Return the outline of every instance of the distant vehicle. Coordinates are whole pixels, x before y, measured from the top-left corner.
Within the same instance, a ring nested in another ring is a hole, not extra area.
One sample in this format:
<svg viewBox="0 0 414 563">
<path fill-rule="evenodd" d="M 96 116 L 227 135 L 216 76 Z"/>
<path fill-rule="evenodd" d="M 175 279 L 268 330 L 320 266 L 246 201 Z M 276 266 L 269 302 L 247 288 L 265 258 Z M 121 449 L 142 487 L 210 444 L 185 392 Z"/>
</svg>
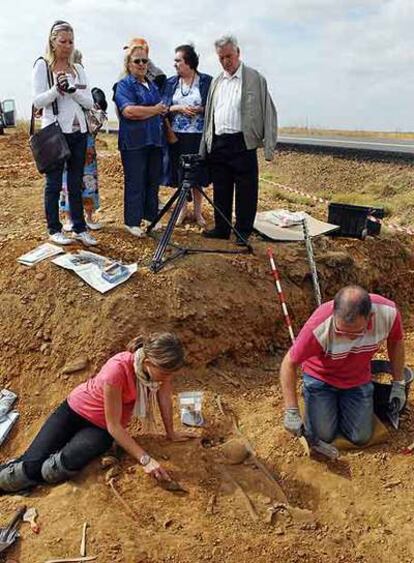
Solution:
<svg viewBox="0 0 414 563">
<path fill-rule="evenodd" d="M 16 112 L 15 101 L 12 99 L 6 99 L 0 103 L 0 134 L 4 134 L 4 128 L 9 127 L 14 127 L 16 124 Z"/>
</svg>

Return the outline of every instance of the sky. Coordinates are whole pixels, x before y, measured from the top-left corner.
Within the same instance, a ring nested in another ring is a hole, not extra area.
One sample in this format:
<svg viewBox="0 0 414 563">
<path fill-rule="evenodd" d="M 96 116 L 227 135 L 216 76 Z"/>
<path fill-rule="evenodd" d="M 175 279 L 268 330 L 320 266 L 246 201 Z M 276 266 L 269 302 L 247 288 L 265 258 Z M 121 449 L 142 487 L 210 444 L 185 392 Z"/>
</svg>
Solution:
<svg viewBox="0 0 414 563">
<path fill-rule="evenodd" d="M 217 76 L 220 69 L 214 50 L 213 41 L 225 33 L 238 37 L 243 61 L 261 72 L 266 78 L 278 111 L 280 126 L 312 127 L 388 131 L 414 131 L 414 0 L 156 0 L 43 0 L 1 0 L 0 25 L 0 99 L 15 98 L 19 118 L 29 117 L 31 102 L 31 69 L 35 58 L 44 54 L 48 32 L 54 20 L 63 19 L 71 23 L 75 31 L 75 44 L 83 53 L 83 60 L 90 84 L 102 88 L 110 99 L 112 84 L 117 81 L 122 68 L 123 46 L 131 37 L 145 37 L 150 45 L 150 57 L 169 76 L 173 74 L 174 48 L 179 44 L 192 42 L 200 56 L 200 70 Z M 110 103 L 110 117 L 115 114 Z"/>
</svg>

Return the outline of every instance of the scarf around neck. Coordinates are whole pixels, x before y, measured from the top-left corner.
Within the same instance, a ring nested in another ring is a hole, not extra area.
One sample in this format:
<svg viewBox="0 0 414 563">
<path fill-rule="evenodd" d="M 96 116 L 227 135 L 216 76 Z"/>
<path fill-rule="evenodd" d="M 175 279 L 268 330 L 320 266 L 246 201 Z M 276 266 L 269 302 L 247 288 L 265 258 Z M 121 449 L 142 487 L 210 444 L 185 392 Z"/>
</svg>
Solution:
<svg viewBox="0 0 414 563">
<path fill-rule="evenodd" d="M 157 393 L 160 388 L 160 383 L 153 381 L 148 373 L 144 372 L 143 367 L 144 353 L 142 347 L 134 353 L 134 367 L 137 383 L 137 397 L 134 407 L 133 414 L 137 416 L 142 420 L 145 432 L 154 432 L 157 430 L 157 426 L 155 418 L 155 413 L 157 402 Z"/>
</svg>

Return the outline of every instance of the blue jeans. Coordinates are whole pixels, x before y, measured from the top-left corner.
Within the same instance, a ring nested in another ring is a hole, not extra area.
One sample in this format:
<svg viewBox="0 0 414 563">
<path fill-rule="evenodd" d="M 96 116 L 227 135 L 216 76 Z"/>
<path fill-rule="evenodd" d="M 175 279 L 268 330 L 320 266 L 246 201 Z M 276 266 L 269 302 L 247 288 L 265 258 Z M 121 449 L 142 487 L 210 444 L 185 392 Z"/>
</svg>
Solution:
<svg viewBox="0 0 414 563">
<path fill-rule="evenodd" d="M 125 225 L 132 227 L 140 225 L 142 218 L 152 222 L 156 217 L 158 213 L 158 192 L 161 173 L 161 148 L 153 146 L 132 150 L 121 150 L 121 156 L 124 173 L 124 219 Z"/>
<path fill-rule="evenodd" d="M 308 432 L 315 437 L 329 443 L 333 441 L 339 433 L 345 436 L 348 440 L 357 445 L 366 444 L 370 439 L 373 432 L 373 390 L 374 386 L 372 382 L 347 389 L 339 389 L 304 373 L 303 378 L 303 391 L 305 403 L 305 425 Z"/>
<path fill-rule="evenodd" d="M 86 133 L 76 132 L 69 134 L 65 134 L 71 153 L 70 158 L 66 161 L 67 167 L 67 187 L 69 203 L 74 232 L 79 233 L 86 231 L 86 227 L 82 199 L 82 187 L 86 148 Z M 53 170 L 46 174 L 46 179 L 45 192 L 44 196 L 46 217 L 49 234 L 53 234 L 62 231 L 62 225 L 59 218 L 59 204 L 60 194 L 62 187 L 62 176 L 64 167 L 64 163 Z"/>
</svg>

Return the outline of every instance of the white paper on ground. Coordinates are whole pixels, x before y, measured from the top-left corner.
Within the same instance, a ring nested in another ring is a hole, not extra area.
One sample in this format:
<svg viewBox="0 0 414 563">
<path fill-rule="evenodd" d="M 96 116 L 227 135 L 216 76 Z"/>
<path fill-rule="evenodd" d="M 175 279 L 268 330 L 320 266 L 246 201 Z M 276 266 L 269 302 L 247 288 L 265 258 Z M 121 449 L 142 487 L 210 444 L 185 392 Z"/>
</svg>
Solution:
<svg viewBox="0 0 414 563">
<path fill-rule="evenodd" d="M 33 250 L 21 256 L 17 260 L 18 262 L 28 266 L 32 266 L 45 259 L 65 252 L 61 247 L 48 243 L 44 243 Z"/>
<path fill-rule="evenodd" d="M 101 293 L 105 293 L 128 280 L 137 270 L 137 264 L 135 263 L 129 265 L 125 265 L 129 272 L 128 276 L 113 283 L 106 281 L 102 276 L 102 268 L 95 263 L 79 263 L 79 255 L 67 253 L 52 260 L 53 263 L 59 266 L 73 271 L 90 286 Z M 105 259 L 106 263 L 110 263 L 114 261 L 99 255 L 94 255 L 101 259 Z M 95 253 L 88 253 L 92 255 Z"/>
<path fill-rule="evenodd" d="M 10 411 L 3 419 L 0 423 L 0 445 L 2 445 L 5 440 L 14 424 L 19 417 L 19 413 L 16 411 Z"/>
<path fill-rule="evenodd" d="M 7 414 L 11 409 L 13 404 L 17 398 L 17 394 L 7 389 L 2 389 L 0 392 L 0 423 L 4 419 Z"/>
<path fill-rule="evenodd" d="M 255 230 L 269 239 L 279 241 L 293 242 L 304 241 L 304 235 L 302 225 L 293 225 L 289 227 L 281 227 L 274 224 L 274 210 L 257 213 L 254 224 L 254 228 Z M 303 213 L 307 220 L 309 233 L 310 237 L 321 236 L 339 228 L 338 226 L 320 221 L 314 218 L 307 213 Z"/>
</svg>

